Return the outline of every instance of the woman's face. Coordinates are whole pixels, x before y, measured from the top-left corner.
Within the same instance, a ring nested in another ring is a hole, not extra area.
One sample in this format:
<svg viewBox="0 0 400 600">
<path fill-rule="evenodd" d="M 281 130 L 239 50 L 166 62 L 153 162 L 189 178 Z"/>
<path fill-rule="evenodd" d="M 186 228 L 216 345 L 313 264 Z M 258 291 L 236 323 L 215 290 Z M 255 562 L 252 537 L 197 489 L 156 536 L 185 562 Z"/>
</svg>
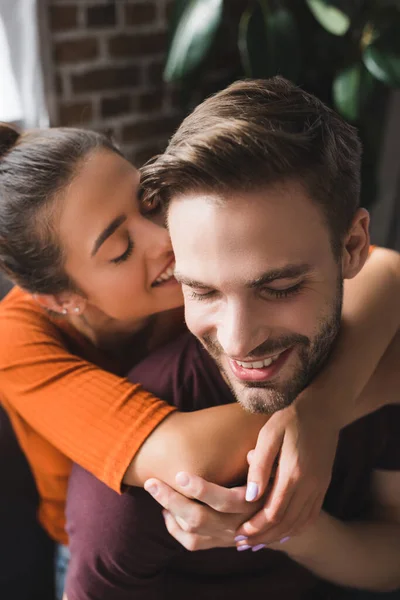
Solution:
<svg viewBox="0 0 400 600">
<path fill-rule="evenodd" d="M 117 154 L 103 149 L 96 151 L 84 162 L 77 175 L 63 193 L 59 221 L 61 242 L 66 256 L 65 270 L 85 295 L 88 305 L 109 317 L 127 324 L 136 322 L 153 314 L 180 306 L 182 302 L 181 288 L 172 275 L 174 264 L 174 257 L 168 233 L 164 226 L 164 220 L 159 206 L 146 207 L 139 205 L 138 196 L 139 173 L 132 165 Z"/>
</svg>

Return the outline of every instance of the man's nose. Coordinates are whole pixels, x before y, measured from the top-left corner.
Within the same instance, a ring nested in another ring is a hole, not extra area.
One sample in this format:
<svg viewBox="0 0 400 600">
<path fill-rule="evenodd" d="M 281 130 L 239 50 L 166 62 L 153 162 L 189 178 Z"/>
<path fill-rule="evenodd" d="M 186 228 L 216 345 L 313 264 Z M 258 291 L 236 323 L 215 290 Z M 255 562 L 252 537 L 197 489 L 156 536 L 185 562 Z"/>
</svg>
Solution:
<svg viewBox="0 0 400 600">
<path fill-rule="evenodd" d="M 225 309 L 221 315 L 217 327 L 217 338 L 225 353 L 232 358 L 243 359 L 247 356 L 258 346 L 270 337 L 270 330 L 264 319 L 261 319 L 258 311 L 249 304 L 234 302 L 225 305 Z"/>
</svg>

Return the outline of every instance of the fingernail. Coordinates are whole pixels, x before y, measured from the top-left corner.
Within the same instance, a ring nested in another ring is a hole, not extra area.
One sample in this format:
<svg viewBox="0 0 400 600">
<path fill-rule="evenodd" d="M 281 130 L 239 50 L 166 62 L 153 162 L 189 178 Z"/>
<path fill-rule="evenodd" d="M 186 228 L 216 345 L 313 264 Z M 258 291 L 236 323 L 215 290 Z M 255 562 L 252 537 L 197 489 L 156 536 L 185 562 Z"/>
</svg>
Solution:
<svg viewBox="0 0 400 600">
<path fill-rule="evenodd" d="M 236 542 L 244 541 L 248 539 L 248 537 L 243 535 L 239 535 L 235 537 L 234 540 Z"/>
<path fill-rule="evenodd" d="M 279 543 L 282 544 L 288 541 L 289 539 L 290 541 L 290 536 L 285 536 L 287 537 L 282 538 Z"/>
<path fill-rule="evenodd" d="M 266 545 L 264 544 L 259 544 L 253 547 L 252 548 L 252 552 L 256 552 L 266 547 Z"/>
<path fill-rule="evenodd" d="M 159 491 L 159 489 L 157 485 L 153 484 L 148 487 L 146 487 L 146 491 L 153 496 L 156 497 Z"/>
<path fill-rule="evenodd" d="M 247 485 L 246 493 L 245 497 L 246 501 L 254 501 L 258 494 L 258 486 L 257 484 L 253 482 L 249 482 Z"/>
<path fill-rule="evenodd" d="M 177 484 L 183 487 L 187 486 L 189 483 L 189 476 L 184 472 L 180 472 L 176 475 L 175 479 Z"/>
<path fill-rule="evenodd" d="M 251 546 L 247 545 L 240 545 L 242 546 L 238 546 L 237 549 L 238 552 L 247 550 L 251 548 Z"/>
</svg>

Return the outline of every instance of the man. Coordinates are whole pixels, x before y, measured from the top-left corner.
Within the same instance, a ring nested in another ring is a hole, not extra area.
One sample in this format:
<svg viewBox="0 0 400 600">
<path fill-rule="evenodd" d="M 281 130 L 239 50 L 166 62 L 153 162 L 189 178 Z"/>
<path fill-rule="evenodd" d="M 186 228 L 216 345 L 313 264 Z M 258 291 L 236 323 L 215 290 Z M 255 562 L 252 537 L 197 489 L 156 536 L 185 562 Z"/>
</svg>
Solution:
<svg viewBox="0 0 400 600">
<path fill-rule="evenodd" d="M 360 148 L 355 131 L 316 99 L 279 78 L 263 82 L 240 82 L 203 103 L 186 119 L 173 138 L 166 153 L 145 170 L 143 185 L 148 198 L 161 195 L 168 203 L 168 222 L 176 256 L 176 277 L 183 283 L 187 325 L 213 358 L 228 387 L 247 411 L 270 413 L 289 405 L 325 363 L 340 328 L 343 278 L 355 277 L 369 255 L 368 214 L 358 207 Z M 337 590 L 320 582 L 320 578 L 338 585 L 375 590 L 389 590 L 400 586 L 400 462 L 398 409 L 391 407 L 358 421 L 343 432 L 324 509 L 316 523 L 303 532 L 258 553 L 238 553 L 229 548 L 189 554 L 165 533 L 158 506 L 139 489 L 119 497 L 79 469 L 72 480 L 69 518 L 73 561 L 67 586 L 68 600 L 181 597 L 189 593 L 195 598 L 242 597 L 245 592 L 289 599 L 336 597 Z M 179 480 L 182 492 L 204 501 L 209 507 L 192 505 L 157 481 L 148 481 L 147 490 L 168 509 L 164 516 L 169 532 L 190 550 L 234 545 L 234 532 L 245 505 L 240 490 L 225 490 L 182 474 Z M 191 399 L 206 398 L 212 403 L 229 402 L 229 391 L 212 362 L 193 339 L 183 338 L 137 367 L 134 377 L 148 387 L 157 364 L 166 375 L 165 390 L 149 385 L 153 392 L 169 397 L 182 408 L 191 408 Z M 399 344 L 394 343 L 366 393 L 394 394 L 394 370 L 400 356 Z M 236 540 L 239 549 L 250 550 L 246 539 Z M 76 507 L 78 492 L 86 505 Z M 261 550 L 266 540 L 261 540 L 252 550 Z"/>
</svg>

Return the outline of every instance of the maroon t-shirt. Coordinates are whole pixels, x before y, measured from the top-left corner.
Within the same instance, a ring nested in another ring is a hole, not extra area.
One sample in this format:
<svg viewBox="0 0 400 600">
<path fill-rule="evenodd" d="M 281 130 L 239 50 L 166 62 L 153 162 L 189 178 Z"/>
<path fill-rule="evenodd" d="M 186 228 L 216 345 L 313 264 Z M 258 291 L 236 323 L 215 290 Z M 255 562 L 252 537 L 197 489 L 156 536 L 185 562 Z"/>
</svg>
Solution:
<svg viewBox="0 0 400 600">
<path fill-rule="evenodd" d="M 320 598 L 327 600 L 336 596 L 335 588 L 326 584 L 282 553 L 266 549 L 256 553 L 248 552 L 238 553 L 235 548 L 188 552 L 167 533 L 159 504 L 141 488 L 130 488 L 121 497 L 80 467 L 74 467 L 70 482 L 67 510 L 68 531 L 72 556 L 68 574 L 66 589 L 69 600 L 169 600 L 242 599 L 246 597 L 266 597 L 270 600 L 294 600 Z M 400 469 L 399 419 L 400 408 L 388 407 L 349 426 L 341 434 L 331 483 L 323 506 L 330 514 L 344 520 L 360 518 L 367 509 L 370 473 L 374 469 Z M 187 333 L 154 353 L 131 371 L 130 379 L 185 411 L 189 411 L 233 402 L 234 398 L 213 361 L 195 338 Z"/>
</svg>

